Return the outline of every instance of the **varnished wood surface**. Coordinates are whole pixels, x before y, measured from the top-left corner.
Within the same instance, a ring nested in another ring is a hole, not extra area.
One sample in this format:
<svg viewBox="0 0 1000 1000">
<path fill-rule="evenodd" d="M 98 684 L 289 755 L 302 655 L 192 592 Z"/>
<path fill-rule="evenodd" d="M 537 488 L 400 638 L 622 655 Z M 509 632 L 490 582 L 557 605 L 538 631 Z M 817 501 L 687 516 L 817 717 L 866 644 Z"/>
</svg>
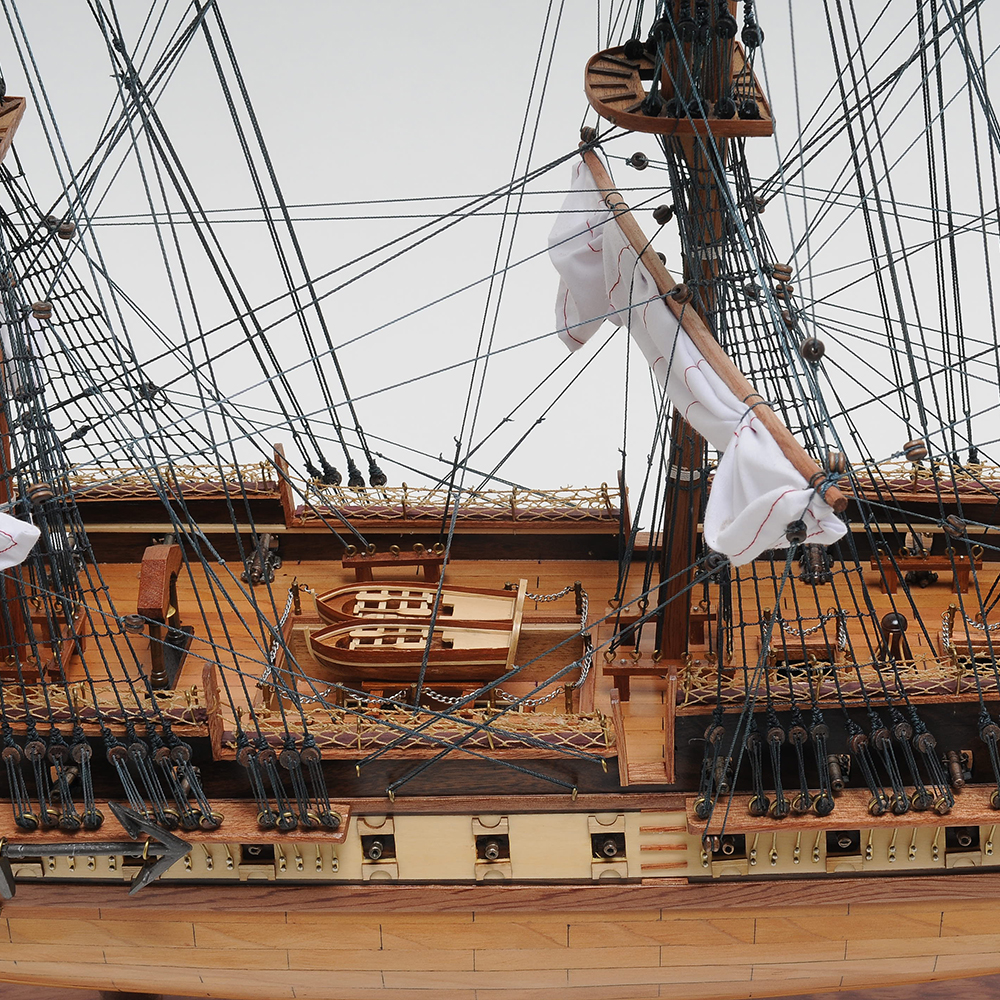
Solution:
<svg viewBox="0 0 1000 1000">
<path fill-rule="evenodd" d="M 526 577 L 531 593 L 552 593 L 579 579 L 590 597 L 590 614 L 592 630 L 597 651 L 587 693 L 587 706 L 611 716 L 612 669 L 621 661 L 634 666 L 630 648 L 620 647 L 613 665 L 603 658 L 613 632 L 615 614 L 608 604 L 617 578 L 608 564 L 600 560 L 570 560 L 553 562 L 457 560 L 448 566 L 447 578 L 453 585 L 498 589 L 506 582 Z M 651 659 L 653 627 L 645 626 L 640 645 L 640 664 L 648 662 L 655 675 L 631 677 L 629 701 L 621 701 L 621 745 L 628 768 L 623 772 L 630 786 L 662 787 L 669 781 L 669 756 L 677 745 L 676 777 L 683 789 L 695 790 L 687 729 L 672 740 L 668 725 L 669 678 L 658 676 Z M 182 689 L 198 685 L 197 704 L 206 705 L 206 693 L 202 675 L 208 658 L 214 661 L 219 654 L 206 642 L 205 625 L 186 569 L 178 579 L 178 604 L 181 618 L 195 627 L 196 635 L 180 681 Z M 338 564 L 322 560 L 285 561 L 272 587 L 278 620 L 288 587 L 295 578 L 321 592 L 350 581 L 352 574 Z M 955 597 L 946 578 L 914 594 L 930 633 L 930 644 L 912 621 L 907 637 L 915 657 L 937 656 L 938 624 Z M 810 588 L 794 580 L 785 585 L 782 600 L 785 619 L 797 624 L 797 610 L 807 628 L 834 603 L 830 585 Z M 263 668 L 260 637 L 230 620 L 228 630 L 237 661 L 247 673 L 246 693 L 259 698 L 256 680 Z M 117 562 L 103 568 L 117 607 L 128 608 L 138 595 L 140 565 Z M 742 681 L 742 663 L 756 661 L 759 627 L 748 622 L 745 634 L 737 633 L 731 669 L 733 682 Z M 953 733 L 947 735 L 948 746 L 969 747 L 976 738 L 976 714 L 972 705 L 954 717 Z M 714 704 L 714 683 L 703 700 L 680 701 L 676 713 L 679 728 L 687 716 L 708 713 Z M 580 776 L 581 792 L 613 791 L 617 783 L 613 767 L 608 775 Z M 864 570 L 876 616 L 892 609 L 892 596 L 878 593 L 876 573 Z M 975 685 L 967 679 L 960 695 L 915 695 L 915 705 L 927 701 L 976 701 Z M 561 612 L 571 618 L 574 600 L 571 594 L 559 602 L 526 607 L 526 616 Z M 254 619 L 249 603 L 230 579 L 220 578 L 245 622 Z M 223 655 L 221 659 L 236 705 L 244 705 L 244 689 L 233 672 L 233 656 Z M 439 768 L 434 773 L 442 777 L 432 790 L 444 794 L 473 790 Z M 544 677 L 580 654 L 567 645 L 546 659 Z M 378 794 L 386 786 L 373 778 L 364 787 L 353 780 L 343 790 L 352 797 Z M 866 648 L 861 623 L 852 618 L 847 624 L 860 657 Z M 537 681 L 516 679 L 505 686 L 514 694 L 529 694 Z M 764 576 L 759 585 L 762 604 L 776 599 L 774 582 Z M 140 635 L 131 641 L 142 662 L 149 664 L 148 639 Z M 980 576 L 979 589 L 987 590 L 997 571 L 996 564 L 987 564 Z M 754 586 L 752 580 L 743 585 L 742 606 L 755 609 Z M 217 637 L 223 635 L 218 614 L 210 605 L 204 613 Z M 564 712 L 565 698 L 560 695 L 539 709 L 543 712 Z M 217 790 L 220 798 L 241 794 L 244 784 Z M 303 615 L 288 618 L 293 624 L 306 618 L 311 598 L 302 594 Z M 201 730 L 180 722 L 176 728 L 187 737 L 198 735 Z M 84 679 L 76 658 L 69 668 L 73 681 Z M 634 596 L 642 582 L 630 579 L 625 599 Z M 425 782 L 412 788 L 412 794 L 427 793 L 432 787 Z M 704 647 L 692 651 L 695 667 L 706 654 Z M 267 591 L 260 587 L 253 590 L 258 601 L 267 603 Z M 511 791 L 511 784 L 499 783 L 494 789 Z M 112 675 L 119 676 L 122 669 L 112 661 Z M 703 721 L 690 720 L 695 729 L 704 729 Z M 548 791 L 541 785 L 521 791 Z M 464 757 L 453 755 L 456 762 L 470 764 Z M 195 580 L 201 585 L 200 570 L 195 568 Z M 88 656 L 97 642 L 91 637 Z M 105 668 L 97 668 L 98 681 Z M 784 697 L 780 686 L 775 698 Z"/>
<path fill-rule="evenodd" d="M 795 886 L 636 886 L 600 888 L 588 909 L 573 908 L 573 887 L 552 891 L 548 906 L 541 907 L 518 887 L 385 887 L 385 894 L 358 887 L 369 896 L 367 907 L 349 904 L 341 890 L 245 887 L 238 893 L 221 893 L 217 887 L 160 888 L 132 897 L 100 886 L 31 886 L 0 911 L 0 980 L 250 1000 L 366 1000 L 605 1000 L 668 997 L 678 1000 L 728 1000 L 908 983 L 1000 972 L 999 875 L 956 878 L 834 881 L 827 896 L 805 904 Z M 393 910 L 382 904 L 400 893 L 411 896 L 412 910 Z M 508 908 L 494 909 L 487 901 L 504 894 L 520 900 Z M 462 901 L 453 910 L 439 906 L 442 893 Z M 671 909 L 660 905 L 671 891 L 684 899 Z"/>
<path fill-rule="evenodd" d="M 993 1000 L 1000 995 L 1000 976 L 974 976 L 970 978 L 942 980 L 924 983 L 864 990 L 851 989 L 838 992 L 838 1000 Z M 117 1000 L 190 1000 L 177 995 L 164 995 L 156 996 L 120 993 L 100 993 L 96 991 L 45 987 L 6 985 L 2 1000 Z M 798 993 L 786 997 L 786 1000 L 829 1000 L 830 993 Z M 230 1000 L 218 996 L 215 1000 Z M 753 992 L 748 990 L 748 996 L 753 996 Z"/>
<path fill-rule="evenodd" d="M 271 884 L 154 886 L 131 898 L 123 885 L 23 884 L 16 900 L 0 909 L 0 980 L 257 1000 L 310 997 L 322 1000 L 603 1000 L 668 996 L 676 1000 L 729 1000 L 1000 972 L 1000 873 L 957 872 L 939 876 L 700 884 L 662 879 L 639 885 L 345 885 L 314 887 Z M 553 592 L 579 578 L 591 597 L 591 619 L 605 615 L 615 580 L 607 565 L 594 560 L 551 563 L 514 560 L 504 563 L 454 562 L 447 573 L 457 585 L 495 587 L 526 576 L 532 593 Z M 630 701 L 620 705 L 630 782 L 664 782 L 668 680 L 634 678 Z M 328 588 L 349 577 L 339 565 L 306 561 L 283 565 L 273 589 L 279 605 L 292 578 Z M 461 802 L 476 812 L 509 811 L 509 799 L 472 795 L 443 800 L 397 798 L 392 811 L 449 811 Z M 600 809 L 678 807 L 677 796 L 607 794 Z M 916 594 L 930 621 L 953 599 L 947 582 Z M 123 594 L 138 590 L 138 565 L 116 564 L 110 574 Z M 594 704 L 609 711 L 611 678 L 602 674 L 603 656 L 595 662 Z M 179 579 L 179 606 L 186 621 L 196 612 L 185 572 Z M 552 795 L 551 808 L 598 808 L 596 803 Z M 364 813 L 388 811 L 384 800 L 370 799 Z M 252 635 L 245 637 L 248 658 L 258 655 Z M 204 661 L 194 661 L 189 676 L 196 683 Z"/>
<path fill-rule="evenodd" d="M 170 607 L 173 594 L 175 577 L 181 572 L 183 558 L 181 545 L 152 545 L 146 549 L 141 566 L 136 610 L 139 615 L 156 621 L 165 622 L 170 616 Z"/>
<path fill-rule="evenodd" d="M 336 832 L 322 827 L 308 828 L 301 826 L 291 831 L 261 830 L 256 821 L 257 809 L 253 800 L 217 799 L 212 801 L 213 809 L 225 818 L 218 829 L 189 832 L 182 829 L 174 831 L 180 838 L 199 843 L 252 843 L 278 841 L 292 843 L 313 843 L 320 839 L 323 843 L 342 844 L 345 840 L 349 829 L 352 807 L 346 802 L 331 801 L 331 809 L 342 817 L 342 823 Z M 66 842 L 68 834 L 58 828 L 48 829 L 42 828 L 28 835 L 16 827 L 11 811 L 5 805 L 0 811 L 0 837 L 19 843 L 27 842 L 40 845 Z M 127 839 L 108 810 L 104 808 L 105 822 L 98 830 L 90 831 L 82 829 L 73 833 L 73 842 L 99 842 L 111 839 Z"/>
<path fill-rule="evenodd" d="M 685 919 L 686 912 L 703 909 L 767 913 L 791 907 L 807 911 L 826 905 L 873 905 L 903 910 L 912 906 L 982 909 L 995 903 L 1000 916 L 1000 873 L 970 870 L 943 875 L 826 879 L 820 882 L 789 879 L 766 882 L 712 881 L 688 882 L 686 878 L 649 880 L 619 884 L 384 884 L 289 885 L 273 883 L 251 883 L 224 889 L 217 885 L 161 884 L 129 897 L 124 887 L 68 883 L 23 883 L 14 900 L 1 904 L 0 917 L 21 909 L 109 908 L 140 920 L 143 911 L 169 910 L 190 915 L 294 909 L 301 913 L 443 913 L 472 911 L 502 914 L 532 911 L 618 914 L 655 909 Z"/>
<path fill-rule="evenodd" d="M 26 99 L 22 97 L 6 96 L 2 102 L 3 107 L 0 111 L 0 162 L 4 159 L 12 144 L 16 132 L 25 112 L 27 104 Z"/>
<path fill-rule="evenodd" d="M 542 576 L 537 562 L 526 560 L 491 562 L 461 560 L 450 563 L 446 578 L 455 585 L 498 589 L 507 581 L 526 575 L 531 591 L 552 592 L 579 578 L 590 597 L 591 622 L 608 618 L 596 640 L 599 646 L 609 639 L 616 612 L 607 605 L 615 586 L 614 568 L 597 559 L 546 561 Z M 219 614 L 211 607 L 200 607 L 186 569 L 177 580 L 178 610 L 182 621 L 194 625 L 196 634 L 180 685 L 199 684 L 206 659 L 215 660 L 219 654 L 207 643 L 205 620 L 218 639 L 226 636 L 244 670 L 255 675 L 264 669 L 260 635 L 232 622 L 224 633 Z M 915 657 L 938 657 L 936 642 L 942 616 L 956 597 L 951 591 L 950 580 L 943 578 L 928 588 L 914 590 L 914 598 L 931 635 L 930 644 L 912 619 L 906 636 Z M 325 560 L 286 561 L 272 586 L 275 621 L 280 615 L 287 589 L 295 578 L 321 592 L 350 581 L 352 574 Z M 836 603 L 830 585 L 813 588 L 792 580 L 782 589 L 782 612 L 790 627 L 797 626 L 796 612 L 802 613 L 804 626 L 810 627 Z M 140 565 L 118 562 L 102 569 L 117 607 L 129 609 L 137 600 Z M 756 664 L 759 624 L 748 621 L 745 642 L 739 631 L 734 638 L 736 647 L 730 669 L 739 674 L 744 663 Z M 896 607 L 890 596 L 879 593 L 879 573 L 864 571 L 875 614 L 882 615 Z M 251 606 L 234 582 L 222 577 L 215 586 L 223 589 L 241 616 L 250 623 L 254 617 Z M 572 594 L 559 603 L 526 607 L 526 620 L 545 611 L 563 611 L 572 616 Z M 866 636 L 855 618 L 847 622 L 859 659 L 868 653 Z M 648 691 L 657 703 L 663 702 L 656 683 L 635 677 L 631 685 L 641 699 Z M 759 584 L 761 603 L 772 606 L 777 597 L 775 584 L 764 575 Z M 752 579 L 743 583 L 743 606 L 756 609 L 758 603 Z M 988 564 L 979 575 L 979 588 L 986 592 L 996 575 L 997 564 Z M 608 713 L 610 682 L 597 687 L 597 707 Z M 625 605 L 641 588 L 641 579 L 630 580 Z M 132 642 L 141 657 L 147 653 L 148 640 L 141 636 Z M 259 586 L 253 596 L 266 608 L 269 594 Z M 193 567 L 193 578 L 200 588 L 208 587 L 199 568 Z M 84 679 L 76 661 L 70 667 L 71 681 Z M 304 593 L 302 599 L 305 621 L 311 597 Z M 964 638 L 960 615 L 955 641 Z M 228 657 L 222 656 L 231 683 L 233 679 Z M 644 641 L 652 639 L 652 627 L 643 629 Z M 795 636 L 787 637 L 789 650 L 794 652 Z M 832 621 L 826 626 L 832 640 L 835 630 Z M 597 667 L 603 667 L 602 650 L 598 650 Z M 705 654 L 696 649 L 691 652 L 695 659 Z M 103 670 L 96 669 L 96 679 L 101 681 Z M 121 669 L 112 666 L 116 677 Z M 967 607 L 970 617 L 976 609 Z M 233 684 L 237 696 L 240 685 Z"/>
<path fill-rule="evenodd" d="M 0 928 L 0 980 L 254 1000 L 366 1000 L 616 1000 L 668 996 L 675 1000 L 728 1000 L 1000 972 L 1000 873 L 957 872 L 939 876 L 700 884 L 664 879 L 627 885 L 343 885 L 314 887 L 271 884 L 154 886 L 131 898 L 123 885 L 22 884 L 17 899 L 0 910 L 8 938 Z M 502 563 L 458 562 L 448 570 L 455 584 L 492 587 L 526 576 L 533 593 L 553 592 L 579 578 L 591 597 L 592 618 L 605 615 L 613 581 L 607 567 L 594 560 L 545 564 L 543 578 L 537 565 L 525 560 Z M 636 678 L 630 701 L 621 705 L 630 778 L 664 774 L 667 679 Z M 273 591 L 282 596 L 294 576 L 317 587 L 334 585 L 348 575 L 338 564 L 304 563 L 283 565 Z M 392 810 L 448 811 L 462 801 L 480 813 L 509 808 L 511 802 L 488 796 L 409 800 L 399 795 Z M 601 809 L 677 807 L 678 796 L 615 794 L 601 797 Z M 944 582 L 918 594 L 932 616 L 952 599 Z M 534 807 L 597 808 L 596 803 L 553 794 L 529 803 Z M 117 564 L 114 585 L 135 594 L 139 566 Z M 597 674 L 594 703 L 610 708 L 611 678 Z M 178 594 L 182 617 L 194 617 L 188 581 L 181 574 Z M 366 813 L 385 811 L 384 799 L 365 802 Z"/>
<path fill-rule="evenodd" d="M 871 795 L 870 790 L 859 788 L 845 789 L 836 795 L 836 809 L 824 817 L 811 812 L 793 818 L 777 819 L 770 815 L 755 817 L 749 814 L 748 806 L 751 795 L 733 795 L 731 809 L 723 821 L 723 810 L 717 810 L 706 832 L 721 833 L 723 824 L 729 833 L 784 830 L 791 824 L 804 833 L 822 830 L 867 828 L 875 824 L 903 828 L 922 826 L 990 826 L 998 823 L 998 812 L 990 806 L 990 796 L 996 789 L 990 786 L 966 786 L 957 794 L 955 803 L 945 819 L 932 809 L 924 811 L 911 810 L 901 816 L 891 815 L 888 810 L 882 817 L 873 817 L 868 808 Z M 699 834 L 706 830 L 705 821 L 698 819 L 694 811 L 694 797 L 688 797 L 688 832 Z"/>
<path fill-rule="evenodd" d="M 773 122 L 767 100 L 756 78 L 751 73 L 752 85 L 745 87 L 757 102 L 760 110 L 760 118 L 747 120 L 738 118 L 722 119 L 710 115 L 707 119 L 693 118 L 667 118 L 639 113 L 641 103 L 646 95 L 642 77 L 651 78 L 654 64 L 647 54 L 640 61 L 626 60 L 622 46 L 597 53 L 588 62 L 585 77 L 585 91 L 592 106 L 602 117 L 626 130 L 672 136 L 710 135 L 720 141 L 728 137 L 760 137 L 773 135 Z M 733 81 L 739 81 L 746 72 L 745 56 L 738 46 L 730 72 Z M 664 97 L 672 95 L 669 72 L 665 69 L 663 73 Z M 634 67 L 630 73 L 626 67 Z M 711 107 L 713 98 L 708 101 Z"/>
</svg>

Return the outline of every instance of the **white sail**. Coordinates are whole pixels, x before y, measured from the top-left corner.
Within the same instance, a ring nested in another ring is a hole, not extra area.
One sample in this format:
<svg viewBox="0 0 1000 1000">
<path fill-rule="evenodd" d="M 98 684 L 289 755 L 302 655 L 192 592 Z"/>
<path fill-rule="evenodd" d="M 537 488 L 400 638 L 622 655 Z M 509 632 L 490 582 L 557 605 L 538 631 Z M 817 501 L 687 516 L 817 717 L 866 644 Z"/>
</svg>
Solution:
<svg viewBox="0 0 1000 1000">
<path fill-rule="evenodd" d="M 789 523 L 802 519 L 807 525 L 807 542 L 828 545 L 845 535 L 846 526 L 792 465 L 753 411 L 737 399 L 703 357 L 658 293 L 655 283 L 605 205 L 583 160 L 575 166 L 572 187 L 549 237 L 550 256 L 561 277 L 556 306 L 558 334 L 571 350 L 579 350 L 606 320 L 626 326 L 677 410 L 721 455 L 703 520 L 706 543 L 738 565 L 748 563 L 765 550 L 788 547 L 785 533 Z"/>
<path fill-rule="evenodd" d="M 0 512 L 0 571 L 21 564 L 26 559 L 40 536 L 40 530 L 34 525 Z"/>
</svg>

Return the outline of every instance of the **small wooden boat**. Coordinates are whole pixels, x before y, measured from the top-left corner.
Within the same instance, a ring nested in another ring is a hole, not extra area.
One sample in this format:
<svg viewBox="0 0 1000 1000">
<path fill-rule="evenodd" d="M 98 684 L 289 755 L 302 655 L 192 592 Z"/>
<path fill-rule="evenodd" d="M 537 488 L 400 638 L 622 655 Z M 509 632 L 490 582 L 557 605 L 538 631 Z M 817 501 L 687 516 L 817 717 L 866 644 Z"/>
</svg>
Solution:
<svg viewBox="0 0 1000 1000">
<path fill-rule="evenodd" d="M 486 681 L 500 676 L 512 660 L 517 637 L 514 629 L 480 628 L 469 626 L 446 626 L 433 628 L 409 621 L 382 621 L 377 623 L 360 623 L 332 625 L 311 633 L 308 638 L 309 649 L 315 659 L 338 679 L 375 680 L 406 684 L 417 680 L 431 633 L 430 648 L 425 679 L 451 682 Z"/>
<path fill-rule="evenodd" d="M 437 585 L 395 581 L 360 582 L 315 595 L 316 609 L 322 619 L 331 624 L 341 624 L 363 619 L 429 619 L 438 593 Z M 442 590 L 436 620 L 450 624 L 460 622 L 489 623 L 504 623 L 508 629 L 514 619 L 520 596 L 524 589 L 523 581 L 518 590 L 492 590 L 446 585 Z"/>
</svg>

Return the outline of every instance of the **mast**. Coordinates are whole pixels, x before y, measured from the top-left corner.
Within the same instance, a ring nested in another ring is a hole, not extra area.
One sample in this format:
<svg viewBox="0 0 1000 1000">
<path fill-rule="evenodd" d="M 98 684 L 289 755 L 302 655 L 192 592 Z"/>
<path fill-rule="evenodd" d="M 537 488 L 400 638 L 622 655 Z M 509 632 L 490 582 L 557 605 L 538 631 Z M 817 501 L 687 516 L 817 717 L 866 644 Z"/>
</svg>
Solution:
<svg viewBox="0 0 1000 1000">
<path fill-rule="evenodd" d="M 2 613 L 0 613 L 0 669 L 8 669 L 13 674 L 27 641 L 27 634 L 21 596 L 24 590 L 20 567 L 15 566 L 3 571 Z M 14 499 L 13 478 L 13 467 L 10 442 L 10 432 L 6 406 L 6 388 L 0 412 L 0 503 L 7 509 Z M 0 378 L 5 388 L 6 384 L 7 367 L 5 358 L 4 364 L 0 366 Z"/>
<path fill-rule="evenodd" d="M 630 242 L 655 283 L 669 309 L 679 318 L 683 317 L 685 331 L 717 375 L 741 401 L 754 408 L 755 414 L 767 428 L 793 467 L 809 481 L 818 482 L 816 477 L 825 476 L 820 467 L 724 351 L 696 310 L 685 311 L 685 305 L 678 300 L 679 283 L 661 261 L 632 215 L 599 159 L 591 150 L 583 150 L 583 157 L 607 206 L 614 214 L 616 222 Z M 847 507 L 847 498 L 836 485 L 820 486 L 821 496 L 835 511 L 842 512 Z"/>
<path fill-rule="evenodd" d="M 707 444 L 675 408 L 671 420 L 671 440 L 664 491 L 664 519 L 660 569 L 661 584 L 658 603 L 663 609 L 657 621 L 656 647 L 667 660 L 680 660 L 688 648 L 692 600 L 688 594 L 696 573 L 698 524 L 705 490 Z M 692 299 L 688 306 L 714 334 L 717 297 L 715 287 L 719 269 L 718 243 L 724 236 L 717 177 L 724 168 L 728 142 L 719 138 L 717 152 L 699 135 L 662 139 L 665 148 L 671 143 L 687 165 L 689 184 L 686 193 L 675 189 L 675 203 L 686 194 L 688 213 L 700 215 L 704 222 L 683 249 L 684 283 L 691 289 Z M 660 88 L 665 95 L 673 89 L 673 107 L 679 115 L 685 106 L 697 117 L 699 101 L 716 105 L 724 95 L 719 70 L 712 72 L 714 61 L 731 81 L 733 40 L 720 35 L 717 45 L 711 48 L 707 76 L 708 91 L 691 90 L 686 56 L 693 59 L 693 53 L 676 44 L 664 62 Z M 676 25 L 686 4 L 677 0 L 674 11 Z M 734 16 L 736 4 L 730 3 L 730 16 Z M 685 572 L 677 572 L 676 567 L 687 567 Z"/>
<path fill-rule="evenodd" d="M 752 72 L 752 60 L 735 41 L 737 2 L 714 4 L 673 0 L 644 43 L 635 37 L 621 47 L 600 52 L 588 63 L 586 85 L 589 101 L 601 115 L 622 126 L 658 135 L 669 165 L 683 248 L 683 288 L 678 288 L 630 216 L 594 153 L 583 154 L 608 204 L 668 303 L 708 361 L 739 399 L 752 406 L 795 466 L 810 483 L 818 483 L 824 476 L 784 424 L 767 406 L 721 348 L 717 337 L 720 303 L 717 289 L 724 244 L 730 234 L 723 208 L 724 173 L 732 139 L 772 133 L 769 105 Z M 672 414 L 661 555 L 656 648 L 666 660 L 679 660 L 687 650 L 691 601 L 686 595 L 694 579 L 706 453 L 705 441 L 676 410 Z M 749 5 L 741 38 L 751 55 L 762 38 Z M 846 507 L 846 499 L 834 488 L 825 491 L 825 498 L 837 511 Z"/>
<path fill-rule="evenodd" d="M 0 617 L 0 669 L 8 669 L 13 673 L 27 643 L 26 615 L 23 603 L 24 585 L 20 568 L 15 566 L 3 571 L 2 613 Z M 3 357 L 0 361 L 0 389 L 3 393 L 0 410 L 0 503 L 4 509 L 9 509 L 14 499 L 14 467 L 12 457 L 7 395 L 10 373 L 10 358 Z M 26 98 L 7 96 L 0 90 L 0 164 L 11 147 L 16 132 L 25 112 Z M 0 88 L 4 85 L 0 79 Z"/>
</svg>

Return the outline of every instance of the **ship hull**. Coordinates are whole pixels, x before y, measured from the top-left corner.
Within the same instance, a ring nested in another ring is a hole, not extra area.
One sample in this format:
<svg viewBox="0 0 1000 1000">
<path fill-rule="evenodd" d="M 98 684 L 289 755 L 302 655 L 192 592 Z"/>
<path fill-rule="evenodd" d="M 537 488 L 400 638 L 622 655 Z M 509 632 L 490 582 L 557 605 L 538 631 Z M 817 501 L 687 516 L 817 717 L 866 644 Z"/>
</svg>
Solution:
<svg viewBox="0 0 1000 1000">
<path fill-rule="evenodd" d="M 294 887 L 252 884 L 222 895 L 210 886 L 161 887 L 131 898 L 102 886 L 25 886 L 3 911 L 11 942 L 1 946 L 0 978 L 12 982 L 251 1000 L 310 997 L 316 1000 L 404 1000 L 432 996 L 437 1000 L 562 1000 L 566 998 L 720 1000 L 911 983 L 1000 972 L 1000 933 L 996 933 L 1000 874 L 973 874 L 962 877 L 827 882 L 820 886 L 789 882 L 767 885 L 491 886 L 384 886 Z"/>
</svg>

